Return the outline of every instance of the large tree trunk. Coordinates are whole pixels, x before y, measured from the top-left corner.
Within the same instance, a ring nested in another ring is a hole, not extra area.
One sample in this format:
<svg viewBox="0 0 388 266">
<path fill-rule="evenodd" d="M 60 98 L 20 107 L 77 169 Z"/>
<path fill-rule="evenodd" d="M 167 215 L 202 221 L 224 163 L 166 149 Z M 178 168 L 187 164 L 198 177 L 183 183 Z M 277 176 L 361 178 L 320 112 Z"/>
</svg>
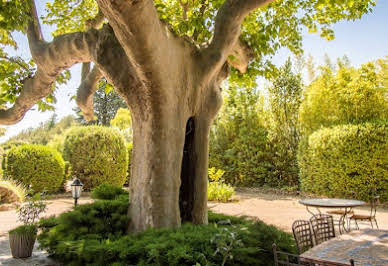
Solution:
<svg viewBox="0 0 388 266">
<path fill-rule="evenodd" d="M 210 125 L 216 111 L 196 112 L 196 115 L 191 113 L 191 108 L 177 100 L 170 99 L 162 104 L 156 103 L 152 104 L 146 115 L 135 110 L 132 111 L 133 127 L 133 150 L 130 186 L 131 194 L 131 199 L 129 212 L 130 220 L 129 230 L 138 232 L 150 227 L 178 227 L 183 222 L 192 222 L 196 224 L 207 224 L 207 179 L 208 157 L 208 138 Z M 215 102 L 217 111 L 220 102 Z"/>
</svg>

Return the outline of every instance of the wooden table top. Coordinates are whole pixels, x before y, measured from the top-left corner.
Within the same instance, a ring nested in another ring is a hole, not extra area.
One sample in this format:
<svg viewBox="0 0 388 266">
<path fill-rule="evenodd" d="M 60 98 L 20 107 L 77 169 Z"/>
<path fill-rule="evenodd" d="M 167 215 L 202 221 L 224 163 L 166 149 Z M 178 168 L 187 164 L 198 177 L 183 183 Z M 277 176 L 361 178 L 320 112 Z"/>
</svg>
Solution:
<svg viewBox="0 0 388 266">
<path fill-rule="evenodd" d="M 314 247 L 311 249 L 300 255 L 301 258 L 316 262 L 325 261 L 336 263 L 343 263 L 349 265 L 349 260 L 352 259 L 355 261 L 355 265 L 372 266 L 379 266 L 388 265 L 388 230 L 364 229 L 365 230 L 354 231 L 339 236 Z"/>
</svg>

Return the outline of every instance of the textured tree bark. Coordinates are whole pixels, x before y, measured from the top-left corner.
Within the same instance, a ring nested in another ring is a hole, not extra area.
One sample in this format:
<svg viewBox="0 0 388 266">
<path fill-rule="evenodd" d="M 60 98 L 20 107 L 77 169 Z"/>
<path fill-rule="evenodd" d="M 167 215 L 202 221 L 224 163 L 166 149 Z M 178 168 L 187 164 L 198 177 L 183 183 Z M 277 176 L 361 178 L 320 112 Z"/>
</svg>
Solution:
<svg viewBox="0 0 388 266">
<path fill-rule="evenodd" d="M 192 113 L 190 106 L 183 103 L 176 98 L 162 104 L 154 103 L 155 109 L 150 110 L 147 115 L 132 110 L 134 144 L 133 149 L 131 178 L 130 182 L 131 192 L 131 200 L 129 212 L 130 220 L 129 230 L 138 232 L 150 227 L 178 227 L 183 222 L 191 222 L 197 224 L 207 224 L 207 180 L 208 158 L 208 139 L 210 126 L 221 104 L 220 90 L 218 89 L 203 95 L 204 100 L 197 103 L 196 112 Z"/>
</svg>

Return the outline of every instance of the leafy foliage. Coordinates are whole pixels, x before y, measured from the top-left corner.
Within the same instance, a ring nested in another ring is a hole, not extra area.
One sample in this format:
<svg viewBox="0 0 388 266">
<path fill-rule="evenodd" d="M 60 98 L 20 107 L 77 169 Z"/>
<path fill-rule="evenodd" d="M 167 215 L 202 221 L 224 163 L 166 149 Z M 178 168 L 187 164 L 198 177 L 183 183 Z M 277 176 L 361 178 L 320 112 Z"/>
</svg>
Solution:
<svg viewBox="0 0 388 266">
<path fill-rule="evenodd" d="M 126 234 L 128 200 L 118 199 L 111 201 L 105 200 L 79 206 L 73 211 L 62 214 L 57 218 L 53 217 L 41 220 L 40 225 L 42 232 L 38 237 L 41 248 L 45 249 L 60 261 L 68 265 L 191 265 L 220 265 L 224 258 L 222 254 L 216 253 L 217 247 L 221 247 L 221 241 L 212 241 L 213 236 L 225 234 L 225 228 L 230 232 L 235 232 L 238 240 L 242 245 L 232 245 L 226 265 L 273 265 L 273 256 L 271 250 L 272 242 L 278 243 L 280 249 L 290 252 L 295 252 L 295 247 L 292 236 L 262 222 L 253 222 L 243 218 L 231 217 L 219 214 L 209 213 L 209 225 L 199 225 L 186 224 L 176 229 L 149 229 L 137 234 Z M 220 225 L 227 219 L 229 224 Z M 224 236 L 225 241 L 229 241 L 229 236 Z"/>
<path fill-rule="evenodd" d="M 228 259 L 232 261 L 234 257 L 233 257 L 232 253 L 233 249 L 240 248 L 244 246 L 242 241 L 239 237 L 239 231 L 237 230 L 241 229 L 234 226 L 231 228 L 221 228 L 221 232 L 214 235 L 214 236 L 211 240 L 211 242 L 216 244 L 217 248 L 215 254 L 220 253 L 223 257 L 223 259 L 221 265 L 224 266 Z M 243 228 L 241 230 L 245 229 L 247 228 Z"/>
<path fill-rule="evenodd" d="M 300 168 L 302 190 L 330 196 L 334 196 L 351 197 L 356 195 L 357 198 L 368 200 L 371 194 L 380 194 L 382 200 L 388 200 L 388 171 L 386 166 L 388 165 L 388 125 L 386 121 L 379 123 L 368 123 L 357 125 L 342 125 L 319 130 L 310 135 L 307 143 L 302 142 L 298 160 Z"/>
<path fill-rule="evenodd" d="M 123 138 L 118 131 L 111 128 L 96 126 L 84 126 L 82 127 L 72 127 L 66 134 L 63 155 L 66 160 L 70 162 L 72 169 L 72 174 L 80 179 L 84 185 L 84 189 L 90 189 L 104 183 L 108 183 L 114 185 L 122 186 L 126 180 L 128 164 L 128 157 Z"/>
<path fill-rule="evenodd" d="M 40 215 L 47 210 L 47 205 L 42 199 L 40 194 L 36 194 L 30 197 L 29 197 L 28 201 L 21 206 L 18 210 L 18 219 L 25 224 L 30 224 L 34 225 L 39 219 Z"/>
<path fill-rule="evenodd" d="M 264 183 L 266 172 L 266 155 L 267 131 L 264 126 L 263 119 L 264 110 L 263 107 L 263 99 L 257 90 L 247 89 L 245 91 L 231 87 L 227 91 L 226 97 L 222 110 L 211 131 L 209 161 L 210 167 L 214 167 L 225 171 L 224 178 L 226 182 L 238 185 L 260 185 Z"/>
<path fill-rule="evenodd" d="M 108 126 L 110 125 L 110 121 L 114 118 L 118 110 L 118 109 L 127 107 L 126 103 L 123 100 L 115 91 L 111 85 L 104 79 L 98 83 L 98 89 L 94 95 L 93 100 L 94 105 L 93 108 L 95 117 L 94 121 L 89 122 L 84 120 L 81 111 L 77 106 L 74 110 L 77 114 L 77 122 L 85 125 L 92 124 Z"/>
<path fill-rule="evenodd" d="M 127 213 L 128 209 L 128 197 L 120 197 L 115 200 L 99 200 L 90 204 L 85 204 L 79 205 L 72 211 L 63 213 L 57 217 L 52 217 L 41 219 L 38 226 L 44 230 L 38 239 L 44 249 L 48 249 L 49 253 L 55 248 L 61 249 L 72 248 L 66 244 L 78 240 L 85 240 L 78 243 L 81 244 L 89 239 L 98 240 L 108 239 L 110 237 L 125 235 L 127 229 L 128 221 Z M 73 255 L 69 254 L 62 259 L 66 260 Z M 82 249 L 83 246 L 78 247 Z M 73 248 L 77 247 L 73 245 Z"/>
<path fill-rule="evenodd" d="M 65 163 L 60 154 L 55 150 L 46 146 L 26 144 L 11 148 L 7 154 L 7 159 L 5 173 L 6 176 L 20 182 L 25 186 L 30 188 L 36 192 L 41 192 L 45 191 L 50 192 L 55 192 L 59 190 L 63 184 L 64 180 L 64 174 Z"/>
<path fill-rule="evenodd" d="M 300 137 L 299 114 L 299 110 L 302 100 L 302 93 L 303 87 L 300 73 L 296 75 L 292 67 L 291 59 L 288 59 L 283 67 L 281 67 L 277 78 L 273 80 L 272 85 L 268 89 L 269 107 L 270 115 L 266 127 L 268 131 L 268 144 L 269 162 L 266 179 L 266 184 L 275 187 L 297 187 L 299 182 L 297 160 L 297 150 Z"/>
<path fill-rule="evenodd" d="M 20 143 L 36 144 L 47 145 L 61 152 L 63 148 L 63 135 L 67 129 L 76 124 L 74 117 L 70 115 L 63 118 L 58 122 L 55 113 L 47 122 L 41 123 L 38 127 L 25 130 L 13 137 L 12 137 L 3 145 L 5 149 L 8 149 L 8 146 L 17 145 Z"/>
<path fill-rule="evenodd" d="M 110 121 L 110 125 L 117 128 L 121 130 L 125 130 L 131 128 L 132 123 L 131 120 L 131 115 L 129 110 L 125 108 L 119 108 L 114 118 Z"/>
<path fill-rule="evenodd" d="M 360 123 L 382 119 L 388 119 L 388 109 L 387 92 L 388 94 L 387 77 L 388 59 L 382 59 L 376 62 L 370 62 L 363 65 L 359 68 L 350 67 L 339 59 L 337 71 L 328 66 L 321 67 L 321 73 L 310 85 L 306 91 L 303 102 L 301 106 L 300 117 L 304 132 L 308 134 L 322 127 L 327 127 L 335 125 L 351 123 Z"/>
<path fill-rule="evenodd" d="M 208 187 L 208 200 L 213 201 L 226 202 L 230 201 L 233 196 L 235 193 L 234 189 L 232 186 L 219 181 L 214 181 L 216 182 L 209 182 Z"/>
<path fill-rule="evenodd" d="M 119 108 L 114 118 L 110 121 L 110 125 L 115 128 L 119 129 L 122 134 L 127 142 L 132 142 L 133 137 L 132 134 L 132 122 L 131 117 L 130 110 L 126 108 Z"/>
<path fill-rule="evenodd" d="M 237 71 L 233 71 L 229 80 L 231 84 L 246 87 L 255 87 L 257 74 L 268 77 L 276 73 L 275 68 L 270 59 L 281 47 L 285 47 L 295 53 L 300 53 L 302 49 L 302 26 L 308 28 L 311 33 L 319 32 L 322 37 L 330 40 L 334 38 L 334 31 L 330 28 L 332 24 L 344 19 L 349 20 L 359 19 L 365 13 L 370 12 L 375 4 L 374 0 L 356 1 L 352 0 L 340 1 L 324 1 L 285 0 L 273 2 L 268 6 L 251 13 L 243 22 L 241 39 L 247 42 L 254 50 L 255 58 L 250 64 L 246 74 L 240 75 Z M 169 24 L 175 33 L 179 36 L 185 36 L 194 43 L 200 45 L 207 42 L 211 39 L 216 15 L 224 0 L 205 1 L 201 0 L 188 1 L 170 0 L 166 1 L 158 0 L 155 3 L 160 18 Z"/>
<path fill-rule="evenodd" d="M 118 197 L 118 196 L 127 194 L 129 193 L 122 188 L 122 187 L 114 185 L 108 184 L 102 184 L 92 190 L 91 196 L 93 199 L 108 200 L 112 200 Z"/>
<path fill-rule="evenodd" d="M 217 170 L 213 167 L 214 168 L 209 168 L 208 172 L 208 176 L 210 181 L 208 184 L 208 200 L 213 201 L 217 201 L 226 202 L 230 200 L 235 193 L 234 189 L 231 185 L 225 184 L 223 179 L 222 178 L 225 172 L 219 169 Z"/>
</svg>

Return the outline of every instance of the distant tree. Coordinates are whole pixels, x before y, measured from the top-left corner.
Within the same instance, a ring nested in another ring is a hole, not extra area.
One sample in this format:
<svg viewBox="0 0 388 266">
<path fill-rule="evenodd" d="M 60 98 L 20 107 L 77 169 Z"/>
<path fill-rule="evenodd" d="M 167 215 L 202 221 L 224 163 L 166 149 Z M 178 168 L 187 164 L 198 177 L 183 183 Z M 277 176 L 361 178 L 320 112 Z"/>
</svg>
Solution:
<svg viewBox="0 0 388 266">
<path fill-rule="evenodd" d="M 50 118 L 47 125 L 48 129 L 51 129 L 55 127 L 56 122 L 57 118 L 57 114 L 54 113 Z"/>
<path fill-rule="evenodd" d="M 300 73 L 294 73 L 292 67 L 292 63 L 289 58 L 284 65 L 280 69 L 278 77 L 273 80 L 272 85 L 268 89 L 269 94 L 270 118 L 267 124 L 269 143 L 270 160 L 266 184 L 279 187 L 286 186 L 294 187 L 298 185 L 297 149 L 300 137 L 299 122 L 299 110 L 302 100 L 303 85 Z"/>
<path fill-rule="evenodd" d="M 119 129 L 122 134 L 127 142 L 132 142 L 132 122 L 130 113 L 129 109 L 123 108 L 119 108 L 114 118 L 110 121 L 110 125 Z"/>
<path fill-rule="evenodd" d="M 314 65 L 314 60 L 311 54 L 307 57 L 306 63 L 305 61 L 305 65 L 307 72 L 307 78 L 308 84 L 312 82 L 315 78 L 316 74 L 315 63 Z"/>
<path fill-rule="evenodd" d="M 210 143 L 209 160 L 210 167 L 214 167 L 225 171 L 224 176 L 226 182 L 238 185 L 263 185 L 265 182 L 267 163 L 266 145 L 267 141 L 267 131 L 264 126 L 264 100 L 257 89 L 238 89 L 231 87 L 226 90 L 224 97 L 224 104 L 218 117 L 211 131 Z"/>
<path fill-rule="evenodd" d="M 388 59 L 382 59 L 376 62 L 370 62 L 365 64 L 358 68 L 350 67 L 345 59 L 338 60 L 337 70 L 333 70 L 330 66 L 324 66 L 320 67 L 320 75 L 309 85 L 304 94 L 304 100 L 301 106 L 300 115 L 302 125 L 304 132 L 308 134 L 322 127 L 327 127 L 340 124 L 359 123 L 388 118 L 388 100 L 387 73 Z"/>
<path fill-rule="evenodd" d="M 4 145 L 7 145 L 7 143 L 16 143 L 37 144 L 46 145 L 54 139 L 62 138 L 61 136 L 67 129 L 76 124 L 74 117 L 70 115 L 63 118 L 55 124 L 56 116 L 55 113 L 49 120 L 45 122 L 40 124 L 37 128 L 31 128 L 23 131 L 17 135 L 10 138 Z"/>
<path fill-rule="evenodd" d="M 99 87 L 93 97 L 94 120 L 90 121 L 85 120 L 81 110 L 77 107 L 73 109 L 77 115 L 77 121 L 82 124 L 94 124 L 108 126 L 110 125 L 110 121 L 114 118 L 118 109 L 121 108 L 126 108 L 127 106 L 124 101 L 117 93 L 108 82 L 104 79 L 99 82 Z"/>
</svg>

